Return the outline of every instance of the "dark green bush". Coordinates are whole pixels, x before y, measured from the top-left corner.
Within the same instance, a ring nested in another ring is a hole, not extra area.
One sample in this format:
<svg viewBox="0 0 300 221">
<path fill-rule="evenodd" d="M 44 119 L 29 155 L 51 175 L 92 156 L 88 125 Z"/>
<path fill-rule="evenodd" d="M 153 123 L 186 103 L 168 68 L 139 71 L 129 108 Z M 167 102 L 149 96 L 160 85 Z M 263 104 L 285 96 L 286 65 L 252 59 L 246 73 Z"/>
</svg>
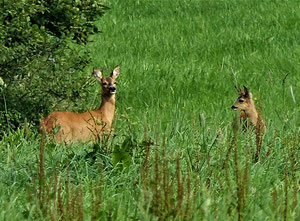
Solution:
<svg viewBox="0 0 300 221">
<path fill-rule="evenodd" d="M 77 100 L 84 99 L 87 95 L 84 89 L 89 77 L 82 74 L 83 70 L 89 63 L 91 59 L 88 51 L 85 46 L 88 42 L 91 35 L 99 32 L 98 28 L 92 23 L 105 13 L 107 8 L 96 0 L 2 0 L 0 4 L 0 51 L 1 55 L 0 62 L 0 136 L 8 129 L 15 129 L 26 120 L 35 124 L 39 121 L 41 114 L 45 114 L 58 105 L 63 108 L 63 101 L 67 102 Z"/>
</svg>

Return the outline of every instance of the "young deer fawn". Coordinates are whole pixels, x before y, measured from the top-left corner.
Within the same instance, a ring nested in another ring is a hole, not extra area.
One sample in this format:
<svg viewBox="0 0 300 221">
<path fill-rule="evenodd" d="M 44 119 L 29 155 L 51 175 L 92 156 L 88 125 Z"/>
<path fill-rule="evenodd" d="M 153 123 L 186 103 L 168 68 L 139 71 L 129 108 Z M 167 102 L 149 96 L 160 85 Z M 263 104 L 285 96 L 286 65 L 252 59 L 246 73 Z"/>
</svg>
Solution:
<svg viewBox="0 0 300 221">
<path fill-rule="evenodd" d="M 250 124 L 250 125 L 254 126 L 256 130 L 260 132 L 264 132 L 266 129 L 265 123 L 264 122 L 256 108 L 253 100 L 252 99 L 252 94 L 244 85 L 244 90 L 241 89 L 237 87 L 236 88 L 238 92 L 239 96 L 235 103 L 234 104 L 231 108 L 234 110 L 240 110 L 241 112 L 240 116 L 240 121 L 243 127 L 243 130 L 247 130 L 245 129 L 248 128 L 247 118 L 249 120 Z"/>
<path fill-rule="evenodd" d="M 109 77 L 105 78 L 102 73 L 98 68 L 94 67 L 93 72 L 94 76 L 99 82 L 102 88 L 101 96 L 102 98 L 102 102 L 99 108 L 96 110 L 87 111 L 83 113 L 79 113 L 64 111 L 56 111 L 49 114 L 46 118 L 42 120 L 40 125 L 40 129 L 50 134 L 54 132 L 52 131 L 57 128 L 58 130 L 55 134 L 57 143 L 63 141 L 67 143 L 74 141 L 82 141 L 95 140 L 99 139 L 104 132 L 108 132 L 111 130 L 112 122 L 114 117 L 115 107 L 116 79 L 120 73 L 120 67 L 118 64 L 114 69 Z"/>
</svg>

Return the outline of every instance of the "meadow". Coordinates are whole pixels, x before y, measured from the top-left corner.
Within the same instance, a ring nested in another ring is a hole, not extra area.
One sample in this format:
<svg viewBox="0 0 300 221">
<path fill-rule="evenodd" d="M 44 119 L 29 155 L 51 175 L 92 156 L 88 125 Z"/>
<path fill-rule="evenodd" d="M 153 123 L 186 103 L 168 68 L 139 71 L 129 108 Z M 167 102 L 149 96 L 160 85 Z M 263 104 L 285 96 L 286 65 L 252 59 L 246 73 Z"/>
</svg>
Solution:
<svg viewBox="0 0 300 221">
<path fill-rule="evenodd" d="M 0 220 L 300 220 L 300 196 L 299 192 L 300 168 L 300 110 L 299 106 L 300 82 L 300 5 L 298 1 L 280 0 L 219 0 L 145 0 L 127 1 L 118 0 L 104 3 L 111 8 L 98 23 L 102 33 L 94 37 L 88 46 L 93 56 L 92 66 L 86 68 L 86 74 L 91 75 L 93 65 L 102 68 L 107 76 L 112 68 L 120 63 L 121 71 L 118 81 L 114 134 L 96 143 L 55 144 L 39 134 L 37 128 L 29 124 L 14 132 L 9 132 L 0 142 Z M 236 113 L 230 108 L 238 96 L 235 85 L 248 87 L 253 94 L 256 105 L 268 126 L 261 144 L 253 131 L 242 132 L 235 128 L 237 124 Z M 95 80 L 89 88 L 90 98 L 76 105 L 71 103 L 68 110 L 77 111 L 96 109 L 100 104 L 100 87 Z"/>
</svg>

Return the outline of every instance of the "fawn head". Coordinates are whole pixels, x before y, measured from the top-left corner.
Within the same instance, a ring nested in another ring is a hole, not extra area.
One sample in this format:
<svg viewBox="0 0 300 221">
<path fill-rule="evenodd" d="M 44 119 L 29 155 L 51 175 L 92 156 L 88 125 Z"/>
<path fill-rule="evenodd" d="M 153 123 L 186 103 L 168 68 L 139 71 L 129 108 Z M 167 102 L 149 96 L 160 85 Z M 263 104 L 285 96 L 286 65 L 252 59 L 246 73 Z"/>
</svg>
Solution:
<svg viewBox="0 0 300 221">
<path fill-rule="evenodd" d="M 107 95 L 112 95 L 116 93 L 116 83 L 117 85 L 116 78 L 119 76 L 120 72 L 120 64 L 113 69 L 113 70 L 110 76 L 105 78 L 102 73 L 98 68 L 94 67 L 93 72 L 95 77 L 98 81 L 102 87 L 102 94 Z"/>
<path fill-rule="evenodd" d="M 238 92 L 239 96 L 235 103 L 234 104 L 231 108 L 234 110 L 237 110 L 246 111 L 253 107 L 252 94 L 245 86 L 243 86 L 244 88 L 243 90 L 237 87 L 236 88 Z"/>
</svg>

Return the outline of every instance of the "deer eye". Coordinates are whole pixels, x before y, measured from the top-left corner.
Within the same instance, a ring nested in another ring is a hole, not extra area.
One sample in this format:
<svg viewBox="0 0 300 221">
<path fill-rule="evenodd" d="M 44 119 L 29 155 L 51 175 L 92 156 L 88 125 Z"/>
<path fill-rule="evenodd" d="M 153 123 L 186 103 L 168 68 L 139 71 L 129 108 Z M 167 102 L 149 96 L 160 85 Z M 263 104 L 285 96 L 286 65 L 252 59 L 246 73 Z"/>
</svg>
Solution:
<svg viewBox="0 0 300 221">
<path fill-rule="evenodd" d="M 103 82 L 102 84 L 103 86 L 107 86 L 107 82 Z"/>
<path fill-rule="evenodd" d="M 239 102 L 242 103 L 245 101 L 241 99 L 240 100 L 239 98 Z"/>
<path fill-rule="evenodd" d="M 117 83 L 115 80 L 114 84 L 116 85 Z"/>
</svg>

